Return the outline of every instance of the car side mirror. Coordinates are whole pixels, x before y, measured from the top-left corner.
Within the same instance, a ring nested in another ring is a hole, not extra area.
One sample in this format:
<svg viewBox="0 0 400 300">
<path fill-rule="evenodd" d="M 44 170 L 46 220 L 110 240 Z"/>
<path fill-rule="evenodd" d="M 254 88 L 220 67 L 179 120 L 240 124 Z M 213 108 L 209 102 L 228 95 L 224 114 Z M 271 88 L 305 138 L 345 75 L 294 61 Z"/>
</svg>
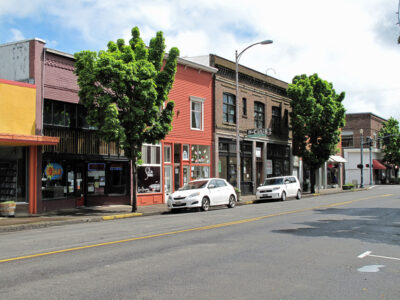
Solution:
<svg viewBox="0 0 400 300">
<path fill-rule="evenodd" d="M 214 184 L 211 184 L 207 187 L 210 189 L 212 189 L 216 187 Z"/>
<path fill-rule="evenodd" d="M 286 181 L 283 183 L 288 184 L 291 182 L 289 180 L 284 180 Z"/>
</svg>

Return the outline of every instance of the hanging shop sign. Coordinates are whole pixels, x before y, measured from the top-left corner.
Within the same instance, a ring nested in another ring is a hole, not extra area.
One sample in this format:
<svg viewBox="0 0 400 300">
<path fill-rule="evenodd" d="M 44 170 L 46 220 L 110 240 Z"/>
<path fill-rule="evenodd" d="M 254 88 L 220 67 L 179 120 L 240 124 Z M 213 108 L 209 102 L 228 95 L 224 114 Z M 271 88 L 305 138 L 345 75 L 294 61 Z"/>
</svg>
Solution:
<svg viewBox="0 0 400 300">
<path fill-rule="evenodd" d="M 61 165 L 57 163 L 48 163 L 45 169 L 45 176 L 50 180 L 58 180 L 62 178 L 63 173 L 63 169 Z"/>
</svg>

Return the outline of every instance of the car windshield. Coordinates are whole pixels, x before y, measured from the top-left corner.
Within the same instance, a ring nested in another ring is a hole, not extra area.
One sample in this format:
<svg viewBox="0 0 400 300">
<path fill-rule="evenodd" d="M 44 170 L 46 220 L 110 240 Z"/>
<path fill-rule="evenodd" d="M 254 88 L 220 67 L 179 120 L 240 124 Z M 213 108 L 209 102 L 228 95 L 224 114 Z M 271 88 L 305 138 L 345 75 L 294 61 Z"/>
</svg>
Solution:
<svg viewBox="0 0 400 300">
<path fill-rule="evenodd" d="M 208 181 L 206 180 L 202 180 L 204 181 L 197 181 L 189 182 L 189 183 L 185 185 L 181 188 L 178 190 L 188 190 L 204 188 L 206 185 Z"/>
<path fill-rule="evenodd" d="M 266 179 L 264 183 L 264 185 L 278 185 L 283 184 L 283 178 L 272 178 L 270 179 Z"/>
</svg>

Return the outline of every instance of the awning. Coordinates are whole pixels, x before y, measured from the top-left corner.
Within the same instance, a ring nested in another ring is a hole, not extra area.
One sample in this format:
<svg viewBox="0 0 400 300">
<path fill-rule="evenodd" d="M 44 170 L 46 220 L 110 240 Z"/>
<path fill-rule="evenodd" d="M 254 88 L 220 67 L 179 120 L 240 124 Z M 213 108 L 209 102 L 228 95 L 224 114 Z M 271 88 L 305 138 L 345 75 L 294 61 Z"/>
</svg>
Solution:
<svg viewBox="0 0 400 300">
<path fill-rule="evenodd" d="M 33 135 L 26 135 L 6 134 L 0 133 L 0 146 L 33 146 L 38 145 L 36 146 L 43 145 L 56 145 L 60 142 L 58 137 L 43 136 Z"/>
<path fill-rule="evenodd" d="M 383 170 L 387 169 L 385 165 L 382 164 L 379 160 L 373 159 L 373 169 Z"/>
<path fill-rule="evenodd" d="M 347 162 L 343 157 L 335 155 L 332 155 L 330 156 L 328 161 L 330 162 L 345 163 Z"/>
</svg>

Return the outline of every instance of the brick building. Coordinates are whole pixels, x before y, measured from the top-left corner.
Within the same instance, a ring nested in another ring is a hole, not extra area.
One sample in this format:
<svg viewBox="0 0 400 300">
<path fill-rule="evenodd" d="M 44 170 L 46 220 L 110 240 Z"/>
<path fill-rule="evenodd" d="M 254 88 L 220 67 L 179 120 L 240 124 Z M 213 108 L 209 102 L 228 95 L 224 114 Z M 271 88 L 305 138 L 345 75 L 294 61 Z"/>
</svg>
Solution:
<svg viewBox="0 0 400 300">
<path fill-rule="evenodd" d="M 342 131 L 342 153 L 347 162 L 345 165 L 345 183 L 350 184 L 352 183 L 357 184 L 361 184 L 361 172 L 357 165 L 361 163 L 361 151 L 360 147 L 361 135 L 361 128 L 363 132 L 363 141 L 365 142 L 367 136 L 374 138 L 387 120 L 372 113 L 368 112 L 366 113 L 350 113 L 346 114 L 346 124 Z M 385 183 L 392 172 L 382 161 L 383 155 L 380 148 L 380 143 L 378 142 L 371 147 L 371 152 L 368 145 L 363 146 L 363 184 L 372 184 Z M 370 182 L 370 170 L 372 175 L 372 182 Z M 369 167 L 370 163 L 370 159 L 372 160 L 371 169 Z"/>
<path fill-rule="evenodd" d="M 240 110 L 239 123 L 240 127 L 241 185 L 242 194 L 250 194 L 255 192 L 256 187 L 260 185 L 266 177 L 289 175 L 293 174 L 293 167 L 291 155 L 291 135 L 289 128 L 290 99 L 286 95 L 287 83 L 241 65 L 239 65 L 239 86 Z M 227 179 L 233 185 L 237 186 L 236 177 L 236 97 L 235 64 L 236 63 L 213 54 L 204 56 L 188 58 L 191 60 L 207 64 L 218 69 L 214 81 L 214 168 L 216 176 Z M 258 129 L 263 134 L 249 134 L 248 130 Z"/>
</svg>

